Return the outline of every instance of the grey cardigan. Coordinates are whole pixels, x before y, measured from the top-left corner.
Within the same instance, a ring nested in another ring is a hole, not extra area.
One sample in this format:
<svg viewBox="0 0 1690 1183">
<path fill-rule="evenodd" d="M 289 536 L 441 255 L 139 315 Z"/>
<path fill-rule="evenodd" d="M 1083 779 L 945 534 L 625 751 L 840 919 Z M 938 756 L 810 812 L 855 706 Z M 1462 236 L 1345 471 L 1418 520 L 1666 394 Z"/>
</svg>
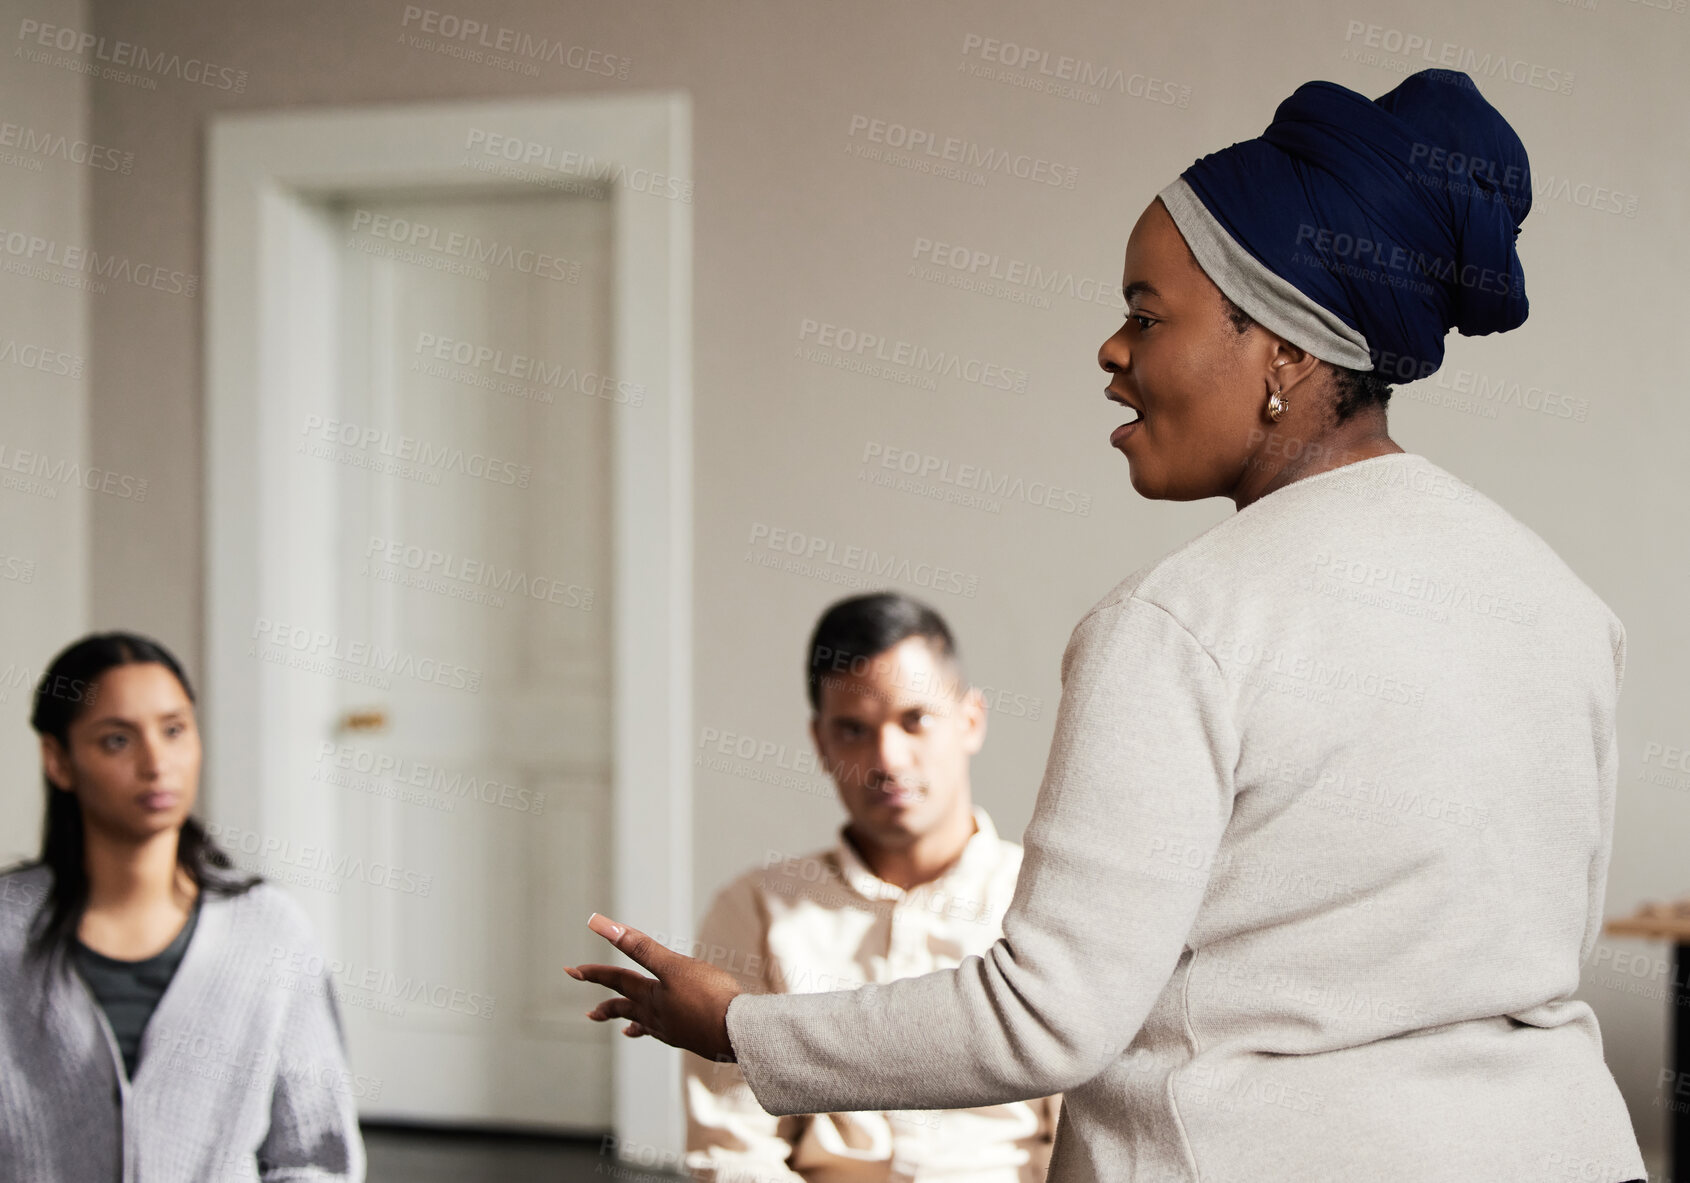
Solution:
<svg viewBox="0 0 1690 1183">
<path fill-rule="evenodd" d="M 324 961 L 303 911 L 277 887 L 264 882 L 237 897 L 205 893 L 196 931 L 143 1036 L 135 1080 L 127 1080 L 106 1016 L 70 965 L 49 978 L 39 960 L 25 958 L 27 931 L 45 900 L 52 873 L 38 866 L 0 876 L 0 1176 L 35 1183 L 226 1183 L 364 1180 L 365 1156 L 357 1122 L 356 1099 L 373 1094 L 380 1084 L 349 1072 L 331 983 L 321 972 Z M 294 972 L 301 966 L 320 968 L 316 975 Z"/>
<path fill-rule="evenodd" d="M 1573 995 L 1601 927 L 1617 777 L 1615 709 L 1624 662 L 1624 629 L 1609 608 L 1527 527 L 1424 456 L 1391 453 L 1297 481 L 1251 504 L 1104 597 L 1072 632 L 1054 738 L 1001 940 L 958 968 L 842 993 L 737 996 L 728 1009 L 728 1030 L 747 1083 L 769 1113 L 974 1106 L 1065 1092 L 1051 1170 L 1052 1183 L 1529 1183 L 1560 1178 L 1606 1183 L 1643 1176 L 1643 1163 L 1590 1006 Z"/>
</svg>

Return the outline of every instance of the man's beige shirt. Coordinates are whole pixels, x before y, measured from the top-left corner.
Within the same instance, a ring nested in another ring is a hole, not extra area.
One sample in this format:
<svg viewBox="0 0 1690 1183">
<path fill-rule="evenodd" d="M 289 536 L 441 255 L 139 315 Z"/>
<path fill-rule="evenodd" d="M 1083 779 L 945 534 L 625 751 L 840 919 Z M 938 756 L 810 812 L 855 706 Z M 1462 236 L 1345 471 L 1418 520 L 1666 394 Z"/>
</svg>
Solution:
<svg viewBox="0 0 1690 1183">
<path fill-rule="evenodd" d="M 999 837 L 988 814 L 975 806 L 976 829 L 956 863 L 940 877 L 907 892 L 875 876 L 843 836 L 829 849 L 793 859 L 770 853 L 763 868 L 741 876 L 719 892 L 702 924 L 694 953 L 735 974 L 749 990 L 767 993 L 807 993 L 853 988 L 955 967 L 966 957 L 985 953 L 1001 935 L 1001 920 L 1014 893 L 1023 848 Z M 1036 1183 L 1045 1177 L 1060 1097 L 957 1110 L 841 1113 L 776 1118 L 764 1112 L 735 1064 L 713 1064 L 689 1053 L 684 1056 L 689 1168 L 696 1178 L 722 1183 L 806 1180 L 810 1183 L 922 1183 L 938 1179 L 970 1183 Z"/>
</svg>

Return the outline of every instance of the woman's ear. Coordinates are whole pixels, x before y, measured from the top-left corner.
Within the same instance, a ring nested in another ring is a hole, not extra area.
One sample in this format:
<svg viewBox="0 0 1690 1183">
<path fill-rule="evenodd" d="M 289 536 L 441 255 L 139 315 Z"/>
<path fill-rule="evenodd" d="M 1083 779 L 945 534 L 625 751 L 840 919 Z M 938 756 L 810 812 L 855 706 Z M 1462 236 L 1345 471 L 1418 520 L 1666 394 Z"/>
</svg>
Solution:
<svg viewBox="0 0 1690 1183">
<path fill-rule="evenodd" d="M 47 777 L 56 789 L 68 792 L 74 790 L 74 779 L 68 754 L 56 738 L 50 735 L 40 736 L 42 763 Z"/>
<path fill-rule="evenodd" d="M 1288 392 L 1309 377 L 1321 364 L 1320 360 L 1301 348 L 1276 336 L 1269 354 L 1267 379 L 1268 388 Z"/>
</svg>

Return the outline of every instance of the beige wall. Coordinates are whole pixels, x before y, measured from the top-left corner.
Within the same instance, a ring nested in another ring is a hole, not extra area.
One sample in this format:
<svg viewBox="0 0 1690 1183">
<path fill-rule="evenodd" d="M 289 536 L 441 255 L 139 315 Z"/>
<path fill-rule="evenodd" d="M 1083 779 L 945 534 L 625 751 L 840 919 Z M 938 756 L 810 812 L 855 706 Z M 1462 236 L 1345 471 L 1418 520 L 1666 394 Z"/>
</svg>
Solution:
<svg viewBox="0 0 1690 1183">
<path fill-rule="evenodd" d="M 9 788 L 0 793 L 0 866 L 33 852 L 38 846 L 43 792 L 35 737 L 27 726 L 32 691 L 52 653 L 86 626 L 88 574 L 87 527 L 92 501 L 112 499 L 110 494 L 87 491 L 85 481 L 101 487 L 104 475 L 90 472 L 86 429 L 89 356 L 87 326 L 91 305 L 111 296 L 85 292 L 62 281 L 80 278 L 49 263 L 92 248 L 86 202 L 94 170 L 124 163 L 111 144 L 90 144 L 88 81 L 78 72 L 11 57 L 9 46 L 6 68 L 0 71 L 0 303 L 0 761 Z M 81 0 L 46 0 L 26 8 L 16 0 L 0 5 L 0 26 L 14 36 L 25 18 L 67 27 L 87 27 Z"/>
<path fill-rule="evenodd" d="M 1118 419 L 1102 405 L 1094 350 L 1115 325 L 1113 305 L 1057 295 L 1046 309 L 911 276 L 918 241 L 953 244 L 1111 286 L 1128 228 L 1156 190 L 1199 154 L 1257 133 L 1296 83 L 1323 77 L 1378 95 L 1400 75 L 1354 55 L 1407 34 L 1506 60 L 1524 81 L 1481 75 L 1479 85 L 1520 131 L 1544 186 L 1520 241 L 1534 307 L 1527 326 L 1502 338 L 1452 340 L 1444 372 L 1392 409 L 1397 440 L 1470 480 L 1540 532 L 1624 619 L 1631 644 L 1621 723 L 1623 774 L 1608 911 L 1684 890 L 1690 774 L 1661 766 L 1661 750 L 1690 748 L 1684 599 L 1690 568 L 1684 528 L 1686 411 L 1674 352 L 1685 320 L 1686 61 L 1690 16 L 1631 0 L 1250 5 L 948 4 L 633 3 L 612 5 L 436 0 L 438 11 L 628 59 L 625 81 L 546 61 L 533 77 L 412 48 L 402 3 L 92 4 L 97 32 L 247 72 L 241 94 L 166 78 L 155 91 L 91 82 L 91 135 L 135 152 L 134 173 L 9 178 L 7 204 L 51 226 L 91 184 L 93 240 L 106 252 L 201 273 L 203 129 L 213 111 L 629 89 L 686 89 L 696 117 L 696 727 L 785 746 L 785 757 L 698 770 L 696 905 L 725 877 L 771 850 L 801 851 L 828 840 L 838 809 L 828 798 L 763 783 L 806 746 L 798 660 L 806 628 L 843 586 L 744 562 L 758 524 L 891 553 L 972 576 L 974 593 L 929 596 L 955 625 L 975 677 L 1006 694 L 976 772 L 977 797 L 1014 836 L 1028 820 L 1049 735 L 1061 648 L 1076 618 L 1119 578 L 1220 518 L 1228 506 L 1144 503 L 1105 438 Z M 92 463 L 150 480 L 146 502 L 99 496 L 91 507 L 91 623 L 153 630 L 196 664 L 202 648 L 201 302 L 132 286 L 88 301 Z M 1615 1070 L 1646 1146 L 1662 1136 L 1663 979 L 1606 966 L 1585 976 Z M 864 483 L 862 456 L 893 447 L 1056 485 L 1090 499 L 1086 516 L 1009 500 L 995 514 Z M 819 364 L 800 355 L 807 319 L 1025 371 L 1021 395 L 942 376 L 930 391 Z M 1073 189 L 993 174 L 983 187 L 857 157 L 852 121 L 880 119 L 1077 169 Z M 988 77 L 975 39 L 1002 39 L 1120 71 L 1127 93 L 1102 88 L 1095 104 Z M 71 559 L 23 596 L 29 627 L 0 624 L 25 658 L 76 620 L 81 581 Z M 0 499 L 43 560 L 55 554 L 67 504 Z M 64 293 L 1 276 L 7 310 L 29 310 L 57 341 L 82 313 L 49 316 L 36 306 Z M 9 59 L 5 94 L 36 102 L 72 76 Z M 25 426 L 70 447 L 72 388 Z M 1551 391 L 1570 418 L 1522 406 L 1515 389 Z M 20 784 L 35 783 L 12 723 L 3 740 Z M 1570 94 L 1532 85 L 1570 75 Z"/>
</svg>

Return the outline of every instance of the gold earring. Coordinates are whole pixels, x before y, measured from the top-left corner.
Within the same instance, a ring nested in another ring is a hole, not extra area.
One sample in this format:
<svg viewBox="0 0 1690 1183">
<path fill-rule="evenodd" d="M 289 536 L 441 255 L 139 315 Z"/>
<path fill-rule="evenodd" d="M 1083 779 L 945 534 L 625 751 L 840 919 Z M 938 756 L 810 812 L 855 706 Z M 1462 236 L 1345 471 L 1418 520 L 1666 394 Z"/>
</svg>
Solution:
<svg viewBox="0 0 1690 1183">
<path fill-rule="evenodd" d="M 1275 387 L 1267 403 L 1267 413 L 1273 421 L 1279 421 L 1287 408 L 1288 402 L 1282 395 L 1279 387 Z"/>
</svg>

